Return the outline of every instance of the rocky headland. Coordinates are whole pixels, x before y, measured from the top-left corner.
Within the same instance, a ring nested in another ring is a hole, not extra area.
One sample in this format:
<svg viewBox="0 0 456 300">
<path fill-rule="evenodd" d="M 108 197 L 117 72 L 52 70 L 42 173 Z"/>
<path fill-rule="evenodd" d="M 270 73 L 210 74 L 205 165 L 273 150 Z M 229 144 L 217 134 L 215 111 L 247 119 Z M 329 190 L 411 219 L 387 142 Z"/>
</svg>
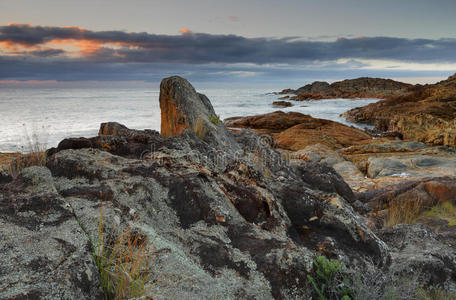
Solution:
<svg viewBox="0 0 456 300">
<path fill-rule="evenodd" d="M 352 109 L 344 114 L 347 119 L 354 122 L 373 124 L 378 131 L 393 133 L 399 135 L 404 139 L 436 145 L 443 145 L 452 147 L 456 147 L 456 74 L 445 80 L 437 83 L 422 86 L 418 85 L 413 88 L 413 92 L 407 95 L 394 97 L 390 97 L 385 100 L 359 108 Z"/>
<path fill-rule="evenodd" d="M 420 292 L 437 290 L 448 295 L 456 291 L 456 240 L 451 223 L 405 224 L 385 227 L 385 210 L 397 199 L 406 202 L 417 197 L 429 200 L 429 206 L 444 203 L 454 204 L 456 180 L 450 176 L 456 161 L 452 148 L 396 140 L 392 138 L 372 139 L 370 135 L 358 129 L 296 113 L 275 112 L 271 114 L 220 121 L 207 97 L 196 92 L 187 80 L 174 76 L 163 80 L 160 87 L 161 133 L 151 130 L 133 130 L 115 122 L 101 124 L 98 136 L 90 138 L 69 138 L 47 152 L 45 165 L 25 168 L 15 176 L 5 176 L 0 185 L 0 294 L 3 299 L 97 299 L 114 295 L 114 291 L 106 286 L 105 271 L 99 263 L 99 250 L 113 246 L 102 237 L 129 230 L 137 243 L 151 249 L 151 261 L 140 274 L 146 279 L 142 299 L 316 299 L 323 289 L 327 299 L 380 299 L 389 292 L 399 299 L 417 299 Z M 343 277 L 321 282 L 318 255 L 343 263 Z M 399 183 L 381 185 L 377 178 L 400 179 Z M 421 178 L 426 169 L 435 171 L 431 177 Z M 394 176 L 405 173 L 410 177 Z M 127 277 L 129 283 L 136 279 Z"/>
<path fill-rule="evenodd" d="M 354 99 L 355 98 L 375 98 L 384 99 L 388 97 L 406 95 L 410 93 L 413 85 L 396 81 L 389 79 L 378 78 L 360 77 L 362 78 L 349 79 L 332 83 L 317 81 L 294 90 L 295 89 L 285 89 L 277 94 L 291 94 L 295 96 L 284 96 L 284 99 L 288 99 L 297 101 L 344 98 Z"/>
</svg>

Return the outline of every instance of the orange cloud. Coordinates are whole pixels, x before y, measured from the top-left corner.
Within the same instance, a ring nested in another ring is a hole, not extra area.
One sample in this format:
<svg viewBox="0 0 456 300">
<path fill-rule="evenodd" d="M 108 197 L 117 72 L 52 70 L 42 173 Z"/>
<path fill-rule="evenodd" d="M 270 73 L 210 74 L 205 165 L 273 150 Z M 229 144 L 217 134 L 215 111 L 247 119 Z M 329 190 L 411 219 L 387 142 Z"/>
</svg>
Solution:
<svg viewBox="0 0 456 300">
<path fill-rule="evenodd" d="M 35 45 L 30 45 L 25 43 L 21 43 L 9 41 L 0 41 L 0 48 L 2 48 L 5 50 L 12 52 L 16 52 L 20 51 L 24 49 L 31 50 L 39 50 L 40 48 L 39 46 Z"/>
<path fill-rule="evenodd" d="M 187 28 L 183 28 L 179 30 L 182 34 L 190 34 L 191 32 L 192 31 Z"/>
<path fill-rule="evenodd" d="M 55 46 L 53 47 L 60 46 L 62 47 L 67 46 L 72 46 L 80 49 L 79 50 L 79 51 L 82 56 L 89 56 L 91 55 L 102 48 L 103 44 L 103 42 L 94 40 L 85 40 L 65 39 L 55 39 L 48 42 L 49 46 Z"/>
<path fill-rule="evenodd" d="M 33 24 L 21 23 L 20 23 L 11 22 L 7 24 L 7 26 L 11 26 L 26 27 L 31 27 L 35 26 Z"/>
<path fill-rule="evenodd" d="M 88 31 L 88 29 L 82 27 L 74 26 L 62 26 L 61 28 L 71 29 L 81 31 Z"/>
</svg>

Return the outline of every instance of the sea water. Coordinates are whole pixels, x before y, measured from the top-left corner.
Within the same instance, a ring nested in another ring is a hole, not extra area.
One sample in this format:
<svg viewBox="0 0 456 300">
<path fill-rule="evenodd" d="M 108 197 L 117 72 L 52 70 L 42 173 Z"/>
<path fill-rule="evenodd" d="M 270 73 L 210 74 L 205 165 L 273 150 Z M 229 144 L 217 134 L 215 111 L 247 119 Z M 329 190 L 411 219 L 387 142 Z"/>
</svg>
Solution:
<svg viewBox="0 0 456 300">
<path fill-rule="evenodd" d="M 63 139 L 69 137 L 91 137 L 97 134 L 100 123 L 114 121 L 136 129 L 160 129 L 159 89 L 93 88 L 89 89 L 79 88 L 10 88 L 1 87 L 0 92 L 0 152 L 28 152 L 29 142 L 36 139 L 47 147 L 54 147 Z M 273 95 L 269 89 L 237 89 L 200 89 L 199 92 L 206 94 L 211 101 L 217 114 L 223 119 L 235 116 L 245 116 L 272 112 L 278 110 L 300 112 L 314 117 L 332 120 L 360 128 L 367 125 L 349 123 L 339 115 L 350 109 L 378 101 L 378 99 L 338 99 L 311 101 L 290 101 L 295 105 L 287 108 L 272 107 L 272 102 L 277 100 L 281 95 Z"/>
</svg>

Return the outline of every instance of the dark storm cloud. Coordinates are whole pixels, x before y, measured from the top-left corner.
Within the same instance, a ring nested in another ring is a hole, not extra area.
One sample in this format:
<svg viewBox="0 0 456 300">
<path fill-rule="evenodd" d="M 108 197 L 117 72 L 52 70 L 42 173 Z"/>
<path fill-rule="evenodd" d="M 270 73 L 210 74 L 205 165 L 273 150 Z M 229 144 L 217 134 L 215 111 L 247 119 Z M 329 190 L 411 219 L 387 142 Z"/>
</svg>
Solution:
<svg viewBox="0 0 456 300">
<path fill-rule="evenodd" d="M 92 60 L 119 62 L 148 62 L 197 63 L 201 64 L 210 63 L 253 63 L 257 64 L 274 63 L 294 63 L 302 61 L 325 60 L 334 60 L 342 58 L 385 59 L 418 62 L 456 62 L 456 39 L 441 39 L 437 40 L 382 37 L 339 38 L 334 41 L 310 41 L 293 38 L 270 39 L 266 38 L 248 38 L 232 35 L 217 35 L 194 33 L 179 35 L 159 35 L 144 33 L 129 33 L 121 31 L 92 31 L 74 27 L 48 27 L 13 24 L 0 27 L 0 42 L 5 42 L 11 44 L 17 43 L 28 47 L 36 47 L 53 41 L 66 40 L 86 41 L 98 44 L 100 48 L 85 55 Z M 113 48 L 105 46 L 113 43 L 119 47 Z"/>
<path fill-rule="evenodd" d="M 366 65 L 356 59 L 377 59 L 427 63 L 432 62 L 441 63 L 456 62 L 456 39 L 441 39 L 437 40 L 376 37 L 341 38 L 329 41 L 304 40 L 298 37 L 276 39 L 272 38 L 249 38 L 233 35 L 216 35 L 187 32 L 181 35 L 159 35 L 144 33 L 129 33 L 121 31 L 92 31 L 76 27 L 49 27 L 12 24 L 7 26 L 0 26 L 0 80 L 50 80 L 67 81 L 90 80 L 134 80 L 157 81 L 168 75 L 180 74 L 194 80 L 236 79 L 243 80 L 278 80 L 282 78 L 310 76 L 321 78 L 341 73 L 346 77 L 352 74 L 366 75 L 397 74 L 401 72 L 405 75 L 407 71 L 395 69 L 370 71 L 362 70 Z M 79 48 L 78 52 L 64 47 L 67 42 Z M 334 61 L 343 58 L 348 59 L 343 63 Z"/>
<path fill-rule="evenodd" d="M 42 50 L 37 50 L 25 52 L 20 53 L 23 55 L 30 55 L 38 57 L 51 57 L 60 55 L 65 53 L 65 51 L 60 49 L 46 49 Z"/>
<path fill-rule="evenodd" d="M 96 63 L 88 61 L 54 61 L 18 58 L 18 57 L 0 58 L 0 80 L 17 80 L 21 81 L 36 80 L 55 80 L 63 82 L 78 81 L 135 81 L 158 82 L 165 77 L 178 74 L 196 82 L 237 82 L 241 83 L 268 82 L 277 84 L 282 82 L 286 87 L 290 87 L 290 81 L 294 78 L 299 80 L 295 87 L 299 87 L 303 80 L 311 81 L 320 79 L 325 80 L 329 78 L 352 78 L 364 76 L 378 77 L 411 76 L 448 76 L 448 72 L 442 71 L 417 71 L 411 72 L 407 70 L 366 70 L 358 69 L 360 63 L 332 64 L 319 67 L 310 67 L 294 66 L 280 67 L 255 65 L 243 66 L 224 64 L 180 64 L 158 63 Z"/>
</svg>

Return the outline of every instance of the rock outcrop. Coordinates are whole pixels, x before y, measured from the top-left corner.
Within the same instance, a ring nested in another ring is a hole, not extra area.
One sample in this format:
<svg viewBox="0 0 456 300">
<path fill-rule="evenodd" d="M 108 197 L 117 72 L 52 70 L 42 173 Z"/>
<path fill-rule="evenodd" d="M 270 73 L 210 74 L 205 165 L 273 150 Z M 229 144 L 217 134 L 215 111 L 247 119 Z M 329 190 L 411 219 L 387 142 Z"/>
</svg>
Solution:
<svg viewBox="0 0 456 300">
<path fill-rule="evenodd" d="M 453 242 L 442 236 L 434 233 L 428 226 L 422 224 L 414 225 L 409 225 L 401 224 L 394 227 L 383 230 L 380 235 L 390 247 L 394 262 L 391 267 L 392 273 L 404 275 L 411 280 L 416 280 L 421 282 L 422 286 L 434 286 L 438 285 L 441 290 L 452 290 L 456 289 L 454 279 L 454 275 L 456 271 L 454 262 L 456 258 L 455 248 L 450 246 Z"/>
<path fill-rule="evenodd" d="M 392 96 L 404 95 L 409 93 L 412 85 L 388 79 L 362 77 L 355 79 L 351 79 L 335 82 L 331 84 L 317 81 L 299 88 L 297 90 L 287 89 L 283 90 L 278 94 L 296 94 L 289 99 L 298 101 L 307 100 L 333 99 L 338 98 L 378 98 L 383 99 Z"/>
<path fill-rule="evenodd" d="M 166 139 L 153 132 L 132 130 L 115 123 L 102 124 L 99 136 L 89 139 L 67 139 L 48 152 L 47 167 L 26 169 L 12 182 L 0 185 L 2 240 L 9 246 L 0 248 L 2 267 L 0 288 L 7 291 L 10 298 L 18 297 L 30 291 L 39 296 L 58 295 L 71 297 L 78 292 L 78 299 L 92 299 L 99 295 L 99 283 L 89 241 L 98 241 L 100 216 L 103 215 L 105 233 L 128 226 L 150 246 L 154 247 L 154 263 L 150 267 L 150 282 L 145 290 L 156 299 L 184 298 L 205 299 L 280 299 L 309 298 L 311 293 L 306 276 L 311 272 L 314 255 L 323 249 L 322 241 L 327 241 L 332 246 L 324 250 L 326 254 L 341 260 L 354 269 L 361 269 L 372 261 L 383 268 L 389 265 L 388 248 L 366 225 L 348 203 L 354 200 L 350 189 L 332 169 L 316 165 L 314 171 L 292 168 L 262 138 L 251 132 L 229 133 L 223 124 L 212 124 L 205 113 L 214 113 L 209 103 L 184 80 L 175 77 L 164 80 L 161 100 L 166 116 L 162 126 L 170 129 Z M 200 117 L 209 122 L 206 136 L 201 136 L 193 127 Z M 172 103 L 179 110 L 178 118 L 166 114 Z M 14 258 L 18 251 L 26 258 L 26 263 L 17 265 Z M 41 242 L 30 244 L 25 239 L 37 239 L 42 236 L 47 238 Z M 58 289 L 51 290 L 54 281 L 66 283 Z M 27 274 L 33 275 L 26 285 L 20 280 Z M 186 106 L 202 109 L 198 114 Z M 178 122 L 174 126 L 165 122 Z M 46 266 L 53 269 L 45 273 Z"/>
<path fill-rule="evenodd" d="M 295 112 L 291 112 L 285 113 L 281 111 L 253 116 L 229 118 L 225 120 L 225 125 L 232 128 L 250 128 L 259 133 L 265 133 L 271 135 L 274 139 L 276 146 L 283 149 L 295 151 L 303 149 L 307 146 L 318 144 L 326 145 L 333 149 L 337 149 L 350 146 L 371 138 L 369 135 L 361 130 L 328 120 L 314 118 L 310 116 Z"/>
<path fill-rule="evenodd" d="M 287 101 L 274 101 L 272 104 L 273 107 L 290 107 L 294 105 L 291 102 Z"/>
<path fill-rule="evenodd" d="M 0 183 L 0 292 L 8 298 L 64 298 L 95 299 L 101 297 L 100 280 L 92 256 L 95 242 L 100 240 L 100 232 L 106 235 L 129 227 L 142 244 L 153 248 L 153 257 L 147 271 L 146 296 L 158 299 L 309 299 L 315 295 L 306 275 L 313 273 L 313 258 L 317 253 L 342 261 L 351 271 L 361 273 L 367 268 L 386 273 L 391 266 L 407 268 L 408 264 L 415 266 L 415 261 L 403 259 L 406 254 L 396 245 L 394 232 L 385 232 L 390 247 L 378 237 L 354 208 L 359 200 L 339 174 L 326 164 L 310 161 L 295 167 L 282 158 L 280 153 L 270 147 L 271 140 L 247 130 L 231 133 L 217 119 L 208 99 L 195 91 L 187 81 L 176 76 L 162 81 L 160 100 L 163 114 L 162 125 L 166 133 L 163 137 L 152 131 L 131 130 L 118 123 L 102 123 L 98 136 L 87 139 L 66 139 L 57 148 L 48 150 L 46 167 L 25 168 L 12 182 Z M 284 131 L 297 126 L 323 127 L 332 125 L 300 114 L 278 115 L 282 118 L 258 119 L 262 130 L 273 130 L 278 123 Z M 442 283 L 451 288 L 455 282 L 455 261 L 449 245 L 444 256 L 434 259 L 433 265 L 438 266 L 445 262 L 445 275 L 442 279 L 422 282 Z M 332 158 L 328 151 L 327 161 L 337 161 L 339 157 Z M 440 246 L 433 241 L 433 253 Z M 392 262 L 389 248 L 395 248 Z"/>
<path fill-rule="evenodd" d="M 71 208 L 62 196 L 56 189 L 54 180 L 49 169 L 42 167 L 31 167 L 23 171 L 15 181 L 0 187 L 0 294 L 2 299 L 100 299 L 103 295 L 97 269 L 93 261 L 90 241 L 78 223 Z"/>
<path fill-rule="evenodd" d="M 398 133 L 403 139 L 427 143 L 437 145 L 444 145 L 452 147 L 456 147 L 456 76 L 454 75 L 447 79 L 436 84 L 414 87 L 414 92 L 405 96 L 391 97 L 386 100 L 375 103 L 364 107 L 352 109 L 343 115 L 350 121 L 372 124 L 380 131 Z"/>
<path fill-rule="evenodd" d="M 165 79 L 161 82 L 160 89 L 161 127 L 161 133 L 162 137 L 167 138 L 177 136 L 186 131 L 192 131 L 217 151 L 223 149 L 226 153 L 227 151 L 236 152 L 241 150 L 237 145 L 232 143 L 232 138 L 231 133 L 227 131 L 216 114 L 209 99 L 204 95 L 196 92 L 192 85 L 184 78 L 178 76 L 174 76 Z"/>
</svg>

